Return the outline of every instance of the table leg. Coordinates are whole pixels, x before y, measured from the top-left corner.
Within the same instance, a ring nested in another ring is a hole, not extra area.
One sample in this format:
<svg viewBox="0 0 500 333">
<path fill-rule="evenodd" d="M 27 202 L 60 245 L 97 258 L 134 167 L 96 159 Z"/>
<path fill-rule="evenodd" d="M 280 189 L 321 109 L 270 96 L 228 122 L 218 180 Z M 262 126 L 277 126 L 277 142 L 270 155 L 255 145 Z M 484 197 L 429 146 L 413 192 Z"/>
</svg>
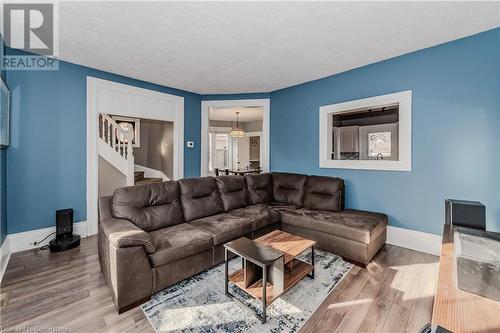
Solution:
<svg viewBox="0 0 500 333">
<path fill-rule="evenodd" d="M 229 277 L 228 268 L 228 250 L 226 249 L 224 249 L 225 253 L 225 293 L 227 296 L 231 296 L 228 291 L 228 281 Z"/>
<path fill-rule="evenodd" d="M 244 302 L 240 300 L 234 295 L 229 292 L 229 288 L 228 286 L 229 282 L 228 259 L 228 251 L 229 250 L 225 249 L 224 273 L 225 285 L 225 294 L 232 299 L 236 301 L 251 311 L 257 318 L 261 320 L 262 323 L 266 323 L 266 293 L 267 289 L 265 287 L 267 284 L 268 275 L 267 277 L 267 266 L 263 266 L 263 285 L 262 316 L 257 311 L 250 307 Z M 246 260 L 243 260 L 244 265 Z"/>
<path fill-rule="evenodd" d="M 263 285 L 262 298 L 262 323 L 266 323 L 266 302 L 267 282 L 267 268 L 265 265 L 263 268 L 263 276 L 262 281 Z"/>
<path fill-rule="evenodd" d="M 312 279 L 316 278 L 315 277 L 315 250 L 313 245 L 311 248 L 311 258 L 312 270 L 310 274 L 307 275 Z"/>
</svg>

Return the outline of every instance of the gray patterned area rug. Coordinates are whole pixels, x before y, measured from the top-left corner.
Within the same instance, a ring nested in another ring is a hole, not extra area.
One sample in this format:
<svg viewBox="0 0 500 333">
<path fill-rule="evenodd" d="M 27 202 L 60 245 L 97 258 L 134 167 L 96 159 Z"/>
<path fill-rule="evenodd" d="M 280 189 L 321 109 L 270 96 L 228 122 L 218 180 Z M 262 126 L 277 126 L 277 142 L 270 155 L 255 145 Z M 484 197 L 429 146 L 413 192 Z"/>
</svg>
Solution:
<svg viewBox="0 0 500 333">
<path fill-rule="evenodd" d="M 254 316 L 250 310 L 225 295 L 224 290 L 224 264 L 219 265 L 156 293 L 149 302 L 140 306 L 156 331 L 157 332 L 256 332 L 262 333 L 269 332 L 297 332 L 351 268 L 351 264 L 343 261 L 341 257 L 319 250 L 315 250 L 315 280 L 306 277 L 291 289 L 274 301 L 267 309 L 267 323 L 263 324 Z M 255 309 L 259 309 L 260 302 L 230 284 L 230 292 Z M 236 258 L 230 261 L 230 273 L 241 267 L 241 258 Z M 309 261 L 310 252 L 302 258 Z"/>
</svg>

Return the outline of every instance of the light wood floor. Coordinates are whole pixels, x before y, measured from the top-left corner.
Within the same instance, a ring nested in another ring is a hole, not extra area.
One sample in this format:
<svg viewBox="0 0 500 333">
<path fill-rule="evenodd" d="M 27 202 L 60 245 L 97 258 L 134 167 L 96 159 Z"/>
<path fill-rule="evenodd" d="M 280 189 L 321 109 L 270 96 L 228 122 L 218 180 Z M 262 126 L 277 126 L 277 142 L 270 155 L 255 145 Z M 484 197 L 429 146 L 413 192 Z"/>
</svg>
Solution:
<svg viewBox="0 0 500 333">
<path fill-rule="evenodd" d="M 108 289 L 100 272 L 97 254 L 97 237 L 84 238 L 80 247 L 63 253 L 52 254 L 48 251 L 31 250 L 13 254 L 11 258 L 1 285 L 1 303 L 0 312 L 2 328 L 59 328 L 58 332 L 153 332 L 152 328 L 139 307 L 120 315 L 116 312 Z M 417 332 L 425 323 L 430 322 L 438 265 L 438 257 L 394 246 L 386 245 L 366 270 L 355 266 L 328 297 L 302 328 L 300 332 Z"/>
</svg>

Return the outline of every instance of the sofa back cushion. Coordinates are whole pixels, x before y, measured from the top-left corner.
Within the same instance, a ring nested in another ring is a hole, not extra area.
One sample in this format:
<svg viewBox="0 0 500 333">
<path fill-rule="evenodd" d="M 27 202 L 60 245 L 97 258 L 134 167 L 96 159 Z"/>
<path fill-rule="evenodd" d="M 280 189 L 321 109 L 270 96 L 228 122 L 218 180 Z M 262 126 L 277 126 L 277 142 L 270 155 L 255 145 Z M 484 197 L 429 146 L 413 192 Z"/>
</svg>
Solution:
<svg viewBox="0 0 500 333">
<path fill-rule="evenodd" d="M 307 208 L 338 212 L 342 211 L 344 208 L 344 184 L 343 180 L 339 178 L 316 176 L 308 176 L 306 184 L 303 203 L 303 207 Z"/>
<path fill-rule="evenodd" d="M 255 205 L 256 204 L 268 203 L 272 201 L 272 177 L 270 173 L 251 173 L 245 175 L 245 178 L 249 195 L 250 202 Z"/>
<path fill-rule="evenodd" d="M 114 191 L 112 202 L 112 213 L 115 218 L 127 219 L 138 227 L 148 232 L 185 222 L 184 221 L 183 214 L 179 195 L 178 184 L 176 181 L 167 181 L 167 182 L 147 184 L 138 186 L 132 186 L 119 188 Z"/>
<path fill-rule="evenodd" d="M 302 204 L 304 193 L 304 189 L 307 177 L 306 175 L 295 174 L 287 173 L 272 173 L 273 189 L 273 193 L 274 201 L 293 205 L 298 206 L 302 206 Z"/>
<path fill-rule="evenodd" d="M 224 212 L 224 207 L 215 179 L 212 177 L 204 177 L 200 178 L 192 178 L 182 179 L 178 181 L 181 193 L 181 201 L 185 219 L 188 222 L 195 219 L 213 215 Z"/>
<path fill-rule="evenodd" d="M 234 209 L 245 207 L 249 205 L 248 192 L 244 176 L 232 175 L 223 175 L 215 178 L 221 197 L 224 206 L 224 210 L 227 212 Z"/>
</svg>

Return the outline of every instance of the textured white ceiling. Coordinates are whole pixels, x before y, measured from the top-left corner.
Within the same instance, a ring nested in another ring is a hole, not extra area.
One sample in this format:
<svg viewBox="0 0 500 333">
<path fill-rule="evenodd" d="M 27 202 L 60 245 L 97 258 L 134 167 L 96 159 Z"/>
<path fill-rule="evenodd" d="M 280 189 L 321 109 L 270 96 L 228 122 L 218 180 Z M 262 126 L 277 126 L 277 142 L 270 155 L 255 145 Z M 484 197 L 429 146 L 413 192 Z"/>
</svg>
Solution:
<svg viewBox="0 0 500 333">
<path fill-rule="evenodd" d="M 239 122 L 247 122 L 261 120 L 263 119 L 263 109 L 260 107 L 245 107 L 215 108 L 211 107 L 209 110 L 209 120 L 230 121 L 236 121 L 236 112 L 240 112 L 239 115 Z"/>
<path fill-rule="evenodd" d="M 105 2 L 61 2 L 60 7 L 60 58 L 75 63 L 164 85 L 204 94 L 215 93 L 267 92 L 316 79 L 487 30 L 500 25 L 500 2 L 368 2 Z"/>
</svg>

